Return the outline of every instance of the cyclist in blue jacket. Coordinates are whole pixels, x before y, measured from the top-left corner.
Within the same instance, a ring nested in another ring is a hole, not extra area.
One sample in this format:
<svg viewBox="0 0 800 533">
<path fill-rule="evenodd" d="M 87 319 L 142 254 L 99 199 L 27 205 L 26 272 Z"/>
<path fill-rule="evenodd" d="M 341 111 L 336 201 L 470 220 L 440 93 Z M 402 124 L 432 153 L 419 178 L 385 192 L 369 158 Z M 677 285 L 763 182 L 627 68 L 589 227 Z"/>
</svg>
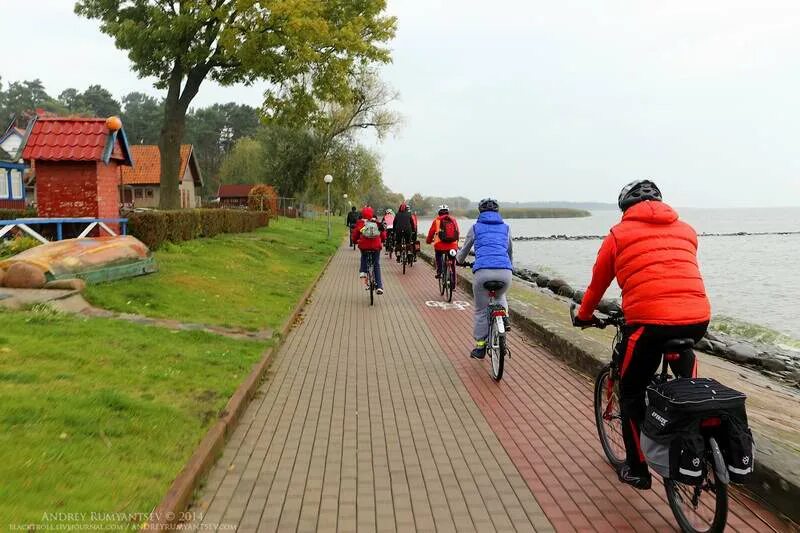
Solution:
<svg viewBox="0 0 800 533">
<path fill-rule="evenodd" d="M 512 280 L 512 240 L 509 226 L 503 220 L 499 212 L 499 206 L 496 200 L 487 197 L 479 203 L 479 216 L 467 235 L 464 245 L 458 252 L 456 259 L 459 264 L 464 264 L 473 245 L 475 250 L 475 261 L 473 266 L 474 324 L 475 347 L 470 354 L 472 358 L 481 359 L 485 357 L 487 339 L 489 330 L 488 315 L 489 294 L 483 285 L 488 281 L 500 281 L 504 283 L 504 288 L 497 292 L 496 296 L 499 303 L 508 308 L 506 296 Z"/>
</svg>

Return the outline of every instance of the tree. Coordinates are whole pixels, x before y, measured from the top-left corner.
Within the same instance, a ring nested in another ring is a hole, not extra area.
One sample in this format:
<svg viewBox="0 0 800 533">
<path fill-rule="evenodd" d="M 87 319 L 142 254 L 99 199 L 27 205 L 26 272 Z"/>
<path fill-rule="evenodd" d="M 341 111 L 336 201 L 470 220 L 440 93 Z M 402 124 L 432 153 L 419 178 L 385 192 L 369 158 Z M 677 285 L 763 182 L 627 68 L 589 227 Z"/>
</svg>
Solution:
<svg viewBox="0 0 800 533">
<path fill-rule="evenodd" d="M 107 117 L 120 115 L 121 111 L 120 103 L 114 99 L 111 93 L 100 85 L 91 85 L 82 93 L 73 88 L 69 88 L 61 92 L 57 100 L 72 114 L 82 115 L 107 118 Z"/>
<path fill-rule="evenodd" d="M 307 130 L 291 128 L 273 124 L 269 124 L 260 129 L 256 137 L 264 147 L 266 160 L 265 165 L 269 183 L 275 186 L 281 197 L 297 197 L 306 190 L 318 148 L 316 138 Z"/>
<path fill-rule="evenodd" d="M 433 207 L 430 201 L 419 193 L 415 193 L 410 200 L 410 203 L 413 209 L 417 211 L 420 214 L 424 215 L 429 214 Z"/>
<path fill-rule="evenodd" d="M 264 148 L 261 143 L 249 137 L 245 137 L 238 140 L 229 155 L 223 162 L 220 169 L 220 182 L 238 184 L 258 184 L 267 182 Z"/>
<path fill-rule="evenodd" d="M 154 144 L 158 142 L 163 114 L 163 103 L 151 96 L 138 92 L 132 92 L 123 97 L 122 102 L 124 108 L 121 119 L 130 143 L 137 144 Z"/>
<path fill-rule="evenodd" d="M 5 91 L 0 91 L 0 122 L 5 122 L 13 118 L 32 117 L 39 108 L 46 111 L 61 114 L 66 114 L 67 110 L 63 105 L 48 95 L 40 79 L 19 82 L 11 82 Z M 20 125 L 24 128 L 24 122 Z"/>
<path fill-rule="evenodd" d="M 102 31 L 114 37 L 117 47 L 128 51 L 135 70 L 141 75 L 157 78 L 156 87 L 167 90 L 160 142 L 162 172 L 161 207 L 172 208 L 179 206 L 178 189 L 179 149 L 185 130 L 186 114 L 203 81 L 210 78 L 224 85 L 265 79 L 274 88 L 267 91 L 265 106 L 277 112 L 288 102 L 295 111 L 311 115 L 317 110 L 317 100 L 344 101 L 349 95 L 348 78 L 357 63 L 389 61 L 389 51 L 382 45 L 394 36 L 395 18 L 383 15 L 387 0 L 295 0 L 291 2 L 272 0 L 184 0 L 179 2 L 159 0 L 78 0 L 75 10 L 78 14 L 100 21 Z"/>
</svg>

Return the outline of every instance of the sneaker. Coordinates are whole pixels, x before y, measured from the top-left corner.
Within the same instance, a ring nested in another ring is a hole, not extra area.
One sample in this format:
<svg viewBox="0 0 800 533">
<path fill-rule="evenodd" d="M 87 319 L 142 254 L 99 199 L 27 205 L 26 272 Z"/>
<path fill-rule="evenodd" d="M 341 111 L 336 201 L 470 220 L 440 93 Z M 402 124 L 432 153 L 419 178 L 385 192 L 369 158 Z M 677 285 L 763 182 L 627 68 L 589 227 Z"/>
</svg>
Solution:
<svg viewBox="0 0 800 533">
<path fill-rule="evenodd" d="M 396 256 L 396 262 L 399 263 L 401 262 L 401 258 L 400 256 Z"/>
<path fill-rule="evenodd" d="M 621 482 L 628 484 L 639 490 L 647 490 L 651 489 L 652 479 L 651 475 L 648 471 L 641 474 L 634 473 L 631 467 L 627 464 L 623 464 L 618 471 L 618 477 Z"/>
<path fill-rule="evenodd" d="M 470 357 L 476 359 L 482 359 L 484 358 L 486 354 L 486 350 L 485 346 L 483 347 L 477 347 L 472 350 L 470 354 Z"/>
<path fill-rule="evenodd" d="M 384 289 L 382 288 L 378 288 L 376 292 L 377 292 L 378 295 L 383 295 L 384 293 Z"/>
<path fill-rule="evenodd" d="M 368 273 L 362 272 L 359 273 L 359 278 L 362 279 L 366 278 Z"/>
<path fill-rule="evenodd" d="M 511 326 L 510 321 L 508 317 L 503 317 L 504 328 L 506 332 L 511 331 Z"/>
<path fill-rule="evenodd" d="M 436 280 L 440 279 L 441 276 L 439 272 L 438 271 L 435 275 L 435 279 L 438 279 Z"/>
</svg>

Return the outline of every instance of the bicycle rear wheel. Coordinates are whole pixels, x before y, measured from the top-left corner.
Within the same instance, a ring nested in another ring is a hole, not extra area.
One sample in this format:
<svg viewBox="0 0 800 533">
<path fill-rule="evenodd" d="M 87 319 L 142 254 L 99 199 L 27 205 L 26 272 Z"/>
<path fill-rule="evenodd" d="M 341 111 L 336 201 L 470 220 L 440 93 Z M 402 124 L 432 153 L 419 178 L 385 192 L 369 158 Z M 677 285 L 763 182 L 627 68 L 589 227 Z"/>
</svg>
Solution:
<svg viewBox="0 0 800 533">
<path fill-rule="evenodd" d="M 375 278 L 374 262 L 370 259 L 368 270 L 368 278 L 369 290 L 370 306 L 374 305 Z"/>
<path fill-rule="evenodd" d="M 706 456 L 706 477 L 699 486 L 682 484 L 672 479 L 664 479 L 664 486 L 670 507 L 683 533 L 715 533 L 722 532 L 726 525 L 728 509 L 728 495 L 727 486 L 718 480 L 713 461 Z"/>
<path fill-rule="evenodd" d="M 439 273 L 438 282 L 440 294 L 442 296 L 444 296 L 446 289 L 445 272 L 445 268 L 440 268 L 438 272 Z"/>
<path fill-rule="evenodd" d="M 453 294 L 456 282 L 455 264 L 453 261 L 449 266 L 447 276 L 448 277 L 447 298 L 448 303 L 451 303 L 453 299 Z"/>
<path fill-rule="evenodd" d="M 499 381 L 502 377 L 504 369 L 504 360 L 507 352 L 506 341 L 506 336 L 505 332 L 501 333 L 502 317 L 493 317 L 490 322 L 490 327 L 487 345 L 487 354 L 490 360 L 490 374 L 495 381 Z"/>
<path fill-rule="evenodd" d="M 603 450 L 610 464 L 617 470 L 626 461 L 625 448 L 622 433 L 622 423 L 618 390 L 618 385 L 613 380 L 611 365 L 606 365 L 596 379 L 595 386 L 594 403 L 595 417 L 598 434 Z"/>
</svg>

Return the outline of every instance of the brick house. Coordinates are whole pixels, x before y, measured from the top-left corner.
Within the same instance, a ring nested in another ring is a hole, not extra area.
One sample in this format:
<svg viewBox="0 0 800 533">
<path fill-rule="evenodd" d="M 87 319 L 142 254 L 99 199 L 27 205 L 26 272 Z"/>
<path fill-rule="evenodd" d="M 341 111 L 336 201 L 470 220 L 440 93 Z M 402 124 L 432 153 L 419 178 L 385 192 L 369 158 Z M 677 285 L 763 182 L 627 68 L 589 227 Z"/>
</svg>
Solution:
<svg viewBox="0 0 800 533">
<path fill-rule="evenodd" d="M 136 161 L 135 167 L 128 167 L 122 168 L 122 196 L 123 202 L 126 206 L 156 208 L 160 201 L 160 187 L 161 169 L 160 152 L 157 145 L 131 145 L 132 158 Z M 199 207 L 201 203 L 200 192 L 203 185 L 202 175 L 192 145 L 182 145 L 180 151 L 179 188 L 182 208 L 192 208 Z"/>
<path fill-rule="evenodd" d="M 123 129 L 112 131 L 106 126 L 106 118 L 68 118 L 40 116 L 35 119 L 23 151 L 23 159 L 35 167 L 38 216 L 50 218 L 73 217 L 119 218 L 119 202 L 120 168 L 133 165 L 130 149 Z"/>
</svg>

